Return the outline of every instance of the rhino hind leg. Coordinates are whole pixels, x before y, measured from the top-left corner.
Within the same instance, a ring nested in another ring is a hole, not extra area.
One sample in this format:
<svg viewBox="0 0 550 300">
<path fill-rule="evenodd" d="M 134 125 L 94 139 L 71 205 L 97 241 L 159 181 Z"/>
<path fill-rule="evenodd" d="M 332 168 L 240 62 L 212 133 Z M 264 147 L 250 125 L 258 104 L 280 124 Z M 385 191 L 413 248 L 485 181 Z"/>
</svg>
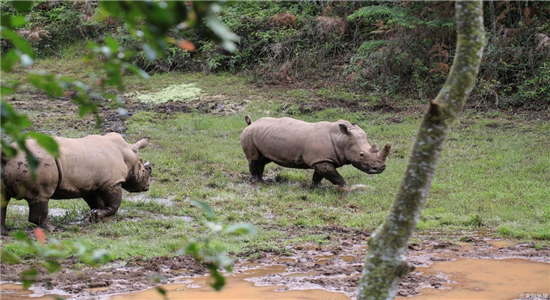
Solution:
<svg viewBox="0 0 550 300">
<path fill-rule="evenodd" d="M 92 219 L 97 221 L 115 214 L 120 206 L 122 198 L 122 191 L 121 184 L 117 184 L 117 185 L 109 187 L 104 190 L 100 191 L 95 197 L 100 198 L 101 201 L 91 198 L 85 200 L 92 209 Z M 92 208 L 93 204 L 97 208 Z M 99 204 L 103 204 L 100 208 Z"/>
<path fill-rule="evenodd" d="M 337 172 L 336 168 L 333 164 L 329 163 L 318 163 L 312 166 L 315 171 L 313 175 L 313 185 L 317 187 L 323 178 L 328 180 L 335 185 L 343 187 L 347 185 L 343 177 Z"/>
<path fill-rule="evenodd" d="M 46 197 L 39 197 L 28 201 L 29 205 L 29 214 L 28 221 L 35 224 L 44 229 L 48 231 L 52 231 L 56 228 L 52 225 L 51 225 L 48 219 L 48 211 L 49 211 L 48 207 L 49 199 Z"/>
<path fill-rule="evenodd" d="M 1 216 L 0 214 L 1 222 L 0 220 L 1 231 L 1 235 L 5 235 L 4 236 L 8 235 L 8 229 L 7 229 L 5 221 L 6 221 L 7 206 L 10 200 L 9 198 L 4 197 L 4 195 L 2 195 L 2 200 L 0 212 Z"/>
<path fill-rule="evenodd" d="M 271 162 L 271 160 L 264 156 L 263 156 L 258 160 L 254 160 L 250 161 L 249 165 L 249 169 L 252 177 L 252 183 L 264 182 L 262 177 L 265 169 L 265 165 Z"/>
<path fill-rule="evenodd" d="M 2 179 L 0 194 L 1 199 L 0 218 L 0 227 L 1 235 L 8 235 L 8 230 L 5 223 L 6 219 L 7 207 L 9 203 L 9 202 L 13 196 L 10 192 L 10 189 L 7 188 L 7 185 L 5 185 L 3 180 Z"/>
</svg>

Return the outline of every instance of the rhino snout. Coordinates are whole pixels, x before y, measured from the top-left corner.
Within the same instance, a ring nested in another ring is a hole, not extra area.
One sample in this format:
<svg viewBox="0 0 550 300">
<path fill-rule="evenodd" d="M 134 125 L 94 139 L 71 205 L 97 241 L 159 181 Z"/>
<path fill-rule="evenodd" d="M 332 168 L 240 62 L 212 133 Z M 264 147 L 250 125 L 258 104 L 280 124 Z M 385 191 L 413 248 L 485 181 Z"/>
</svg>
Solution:
<svg viewBox="0 0 550 300">
<path fill-rule="evenodd" d="M 367 170 L 367 173 L 370 174 L 379 174 L 383 172 L 385 170 L 386 166 L 381 166 L 379 167 L 372 167 Z"/>
</svg>

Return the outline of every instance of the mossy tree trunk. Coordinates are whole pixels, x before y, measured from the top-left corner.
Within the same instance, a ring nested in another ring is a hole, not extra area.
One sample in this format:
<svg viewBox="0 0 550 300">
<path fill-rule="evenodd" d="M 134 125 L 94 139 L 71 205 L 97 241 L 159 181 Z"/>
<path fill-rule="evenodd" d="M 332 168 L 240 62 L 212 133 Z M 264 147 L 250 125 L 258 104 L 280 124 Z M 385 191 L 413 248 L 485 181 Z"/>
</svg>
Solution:
<svg viewBox="0 0 550 300">
<path fill-rule="evenodd" d="M 431 102 L 420 126 L 410 159 L 395 199 L 384 223 L 373 233 L 369 242 L 369 249 L 359 286 L 358 299 L 393 299 L 396 295 L 399 283 L 404 276 L 414 269 L 411 263 L 407 261 L 406 255 L 408 242 L 419 219 L 421 211 L 425 203 L 444 143 L 451 125 L 462 109 L 470 92 L 474 86 L 482 56 L 485 35 L 483 23 L 482 1 L 457 1 L 455 5 L 456 10 L 457 42 L 456 56 L 446 82 L 436 98 Z"/>
</svg>

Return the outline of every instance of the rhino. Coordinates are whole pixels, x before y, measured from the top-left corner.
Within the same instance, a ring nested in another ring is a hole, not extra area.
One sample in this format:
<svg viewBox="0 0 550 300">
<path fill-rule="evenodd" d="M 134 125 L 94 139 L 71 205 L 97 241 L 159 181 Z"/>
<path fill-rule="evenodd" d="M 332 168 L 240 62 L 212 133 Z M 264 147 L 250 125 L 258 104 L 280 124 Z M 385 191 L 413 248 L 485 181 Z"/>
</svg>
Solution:
<svg viewBox="0 0 550 300">
<path fill-rule="evenodd" d="M 252 183 L 263 182 L 262 177 L 265 165 L 272 162 L 284 167 L 304 169 L 314 169 L 313 180 L 313 186 L 318 186 L 323 178 L 329 180 L 332 184 L 345 187 L 346 182 L 336 169 L 342 166 L 351 164 L 356 168 L 369 174 L 380 174 L 386 169 L 386 161 L 392 145 L 388 142 L 380 152 L 376 144 L 372 146 L 368 143 L 366 133 L 357 125 L 345 120 L 340 120 L 336 122 L 325 122 L 311 123 L 287 117 L 281 118 L 275 118 L 265 117 L 253 122 L 249 115 L 244 118 L 247 125 L 240 137 L 240 142 L 248 161 L 250 173 L 252 177 Z"/>
<path fill-rule="evenodd" d="M 36 177 L 33 181 L 25 153 L 21 151 L 14 157 L 8 159 L 2 151 L 1 167 L 2 165 L 1 185 L 2 189 L 1 228 L 2 236 L 8 233 L 5 222 L 7 206 L 11 199 L 26 199 L 29 205 L 29 221 L 49 231 L 55 229 L 48 220 L 48 205 L 49 199 L 62 199 L 83 198 L 91 209 L 91 220 L 98 220 L 114 215 L 117 211 L 121 203 L 122 189 L 132 192 L 140 192 L 149 190 L 149 180 L 152 169 L 148 161 L 145 165 L 139 155 L 138 150 L 148 146 L 149 138 L 144 138 L 134 144 L 128 144 L 118 133 L 110 133 L 103 136 L 97 135 L 92 135 L 76 139 L 58 137 L 54 138 L 59 147 L 59 157 L 55 158 L 37 144 L 34 139 L 26 139 L 26 146 L 39 160 L 39 164 L 36 170 Z M 17 148 L 13 143 L 12 147 Z"/>
</svg>

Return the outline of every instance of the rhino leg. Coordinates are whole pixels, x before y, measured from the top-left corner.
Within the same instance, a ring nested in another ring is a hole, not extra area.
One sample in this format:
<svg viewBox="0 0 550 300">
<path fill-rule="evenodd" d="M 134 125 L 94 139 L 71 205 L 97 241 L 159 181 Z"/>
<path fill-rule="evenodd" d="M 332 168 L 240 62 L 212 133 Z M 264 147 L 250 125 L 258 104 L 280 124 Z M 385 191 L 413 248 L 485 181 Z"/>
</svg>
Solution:
<svg viewBox="0 0 550 300">
<path fill-rule="evenodd" d="M 97 209 L 101 209 L 105 208 L 103 199 L 101 198 L 96 194 L 93 194 L 82 198 L 86 201 L 91 210 Z"/>
<path fill-rule="evenodd" d="M 265 169 L 265 165 L 271 162 L 271 160 L 264 156 L 263 156 L 258 160 L 254 160 L 250 161 L 249 165 L 249 169 L 252 176 L 252 183 L 264 182 L 262 177 Z"/>
<path fill-rule="evenodd" d="M 52 225 L 51 225 L 48 219 L 48 206 L 49 198 L 39 197 L 28 201 L 29 205 L 29 216 L 28 221 L 37 225 L 48 231 L 52 231 L 56 228 Z"/>
<path fill-rule="evenodd" d="M 1 235 L 8 235 L 8 232 L 5 221 L 6 221 L 7 207 L 13 195 L 10 192 L 10 190 L 4 183 L 2 180 L 0 194 L 1 192 L 0 201 L 1 199 L 0 218 L 0 227 Z"/>
<path fill-rule="evenodd" d="M 3 198 L 2 200 L 0 212 L 1 216 L 0 215 L 1 221 L 0 220 L 1 230 L 1 235 L 5 235 L 4 236 L 8 235 L 8 231 L 5 223 L 6 219 L 7 207 L 8 204 L 10 199 L 7 199 Z"/>
<path fill-rule="evenodd" d="M 315 171 L 313 175 L 313 185 L 317 187 L 323 178 L 328 180 L 335 185 L 343 187 L 347 185 L 343 177 L 337 172 L 336 168 L 333 164 L 326 162 L 321 162 L 323 163 L 318 163 L 312 166 Z"/>
<path fill-rule="evenodd" d="M 95 220 L 99 220 L 113 215 L 117 212 L 120 206 L 122 198 L 122 191 L 121 184 L 117 184 L 117 185 L 106 188 L 105 190 L 99 191 L 96 197 L 101 199 L 103 201 L 99 201 L 96 199 L 90 198 L 91 201 L 85 199 L 88 203 L 92 210 L 92 216 Z M 92 208 L 92 205 L 98 206 L 96 208 Z M 100 208 L 99 204 L 104 204 Z"/>
</svg>

